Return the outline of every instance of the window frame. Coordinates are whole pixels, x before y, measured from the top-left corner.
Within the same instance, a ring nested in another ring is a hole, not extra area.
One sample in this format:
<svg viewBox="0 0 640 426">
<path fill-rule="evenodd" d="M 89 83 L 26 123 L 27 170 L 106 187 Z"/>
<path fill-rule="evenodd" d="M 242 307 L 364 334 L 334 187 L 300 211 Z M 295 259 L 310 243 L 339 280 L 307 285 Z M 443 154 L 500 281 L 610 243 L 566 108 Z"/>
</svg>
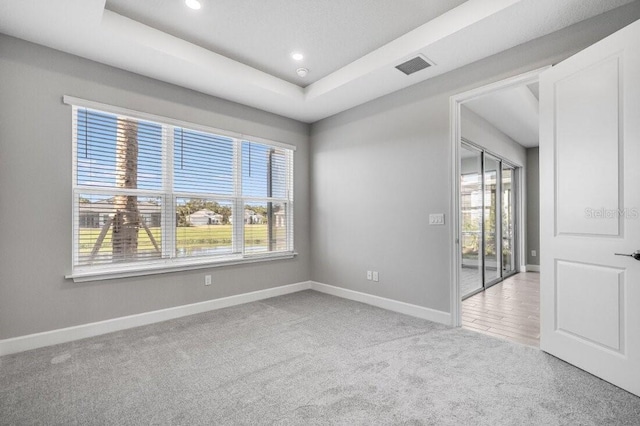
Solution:
<svg viewBox="0 0 640 426">
<path fill-rule="evenodd" d="M 71 273 L 64 277 L 79 282 L 163 273 L 293 258 L 298 254 L 294 250 L 294 161 L 296 146 L 263 138 L 215 128 L 199 124 L 73 97 L 65 95 L 62 103 L 72 106 L 72 258 Z M 79 108 L 129 117 L 133 119 L 152 122 L 162 126 L 162 190 L 110 188 L 98 188 L 78 185 L 78 163 L 77 112 Z M 78 265 L 79 247 L 79 195 L 86 193 L 107 194 L 124 192 L 141 196 L 157 196 L 162 198 L 161 255 L 159 259 L 95 265 Z M 174 128 L 183 128 L 233 139 L 234 190 L 232 195 L 227 195 L 174 191 Z M 178 257 L 176 253 L 176 204 L 178 199 L 185 197 L 232 201 L 234 216 L 239 218 L 232 223 L 232 252 L 227 254 L 185 257 Z M 242 197 L 242 146 L 244 142 L 257 143 L 285 150 L 287 164 L 286 183 L 286 197 Z M 244 236 L 244 211 L 247 204 L 253 202 L 265 202 L 283 203 L 286 207 L 286 250 L 250 254 L 246 252 Z"/>
</svg>

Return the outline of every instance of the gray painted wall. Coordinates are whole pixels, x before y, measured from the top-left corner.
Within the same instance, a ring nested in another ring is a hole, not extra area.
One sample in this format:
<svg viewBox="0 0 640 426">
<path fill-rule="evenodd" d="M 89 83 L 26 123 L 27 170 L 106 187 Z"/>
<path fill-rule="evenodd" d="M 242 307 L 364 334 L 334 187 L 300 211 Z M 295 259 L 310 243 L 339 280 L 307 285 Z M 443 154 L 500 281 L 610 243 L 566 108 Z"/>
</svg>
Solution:
<svg viewBox="0 0 640 426">
<path fill-rule="evenodd" d="M 495 154 L 517 166 L 526 167 L 526 149 L 478 115 L 463 105 L 461 107 L 461 133 L 463 138 L 480 146 L 490 153 Z"/>
<path fill-rule="evenodd" d="M 630 5 L 443 75 L 386 96 L 313 124 L 311 131 L 311 200 L 312 280 L 448 312 L 450 308 L 450 254 L 452 241 L 450 224 L 451 172 L 451 157 L 449 129 L 449 99 L 453 95 L 560 61 L 640 17 L 640 1 Z M 443 226 L 428 226 L 428 213 L 445 213 L 447 225 Z M 366 281 L 366 270 L 380 271 L 380 283 Z"/>
<path fill-rule="evenodd" d="M 526 261 L 527 265 L 539 265 L 540 251 L 540 236 L 539 223 L 540 219 L 539 204 L 540 199 L 539 184 L 539 147 L 527 148 L 527 167 L 528 171 L 526 180 L 527 194 L 527 250 Z M 531 254 L 532 249 L 536 251 L 537 256 L 533 257 Z"/>
<path fill-rule="evenodd" d="M 308 145 L 309 126 L 295 121 L 136 75 L 12 38 L 0 36 L 0 224 L 0 339 L 40 332 L 222 297 L 308 280 L 310 271 Z M 300 255 L 294 259 L 255 264 L 78 284 L 64 278 L 71 266 L 71 197 L 72 169 L 71 108 L 61 102 L 64 94 L 284 142 L 298 146 L 295 155 L 295 247 Z M 212 274 L 214 284 L 208 287 L 203 286 L 205 273 Z"/>
<path fill-rule="evenodd" d="M 640 17 L 640 1 L 603 16 L 387 96 L 314 124 L 312 152 L 308 149 L 309 126 L 291 120 L 102 65 L 0 35 L 0 339 L 9 338 L 258 290 L 310 279 L 445 311 L 449 310 L 450 195 L 449 96 L 558 61 L 600 39 Z M 71 110 L 60 101 L 64 94 L 286 142 L 297 146 L 295 171 L 296 249 L 301 255 L 291 260 L 78 284 L 63 278 L 71 264 Z M 427 226 L 429 212 L 444 212 L 448 218 L 445 226 Z M 365 280 L 366 269 L 380 270 L 381 280 L 378 284 Z M 212 273 L 215 285 L 203 287 L 203 274 Z"/>
</svg>

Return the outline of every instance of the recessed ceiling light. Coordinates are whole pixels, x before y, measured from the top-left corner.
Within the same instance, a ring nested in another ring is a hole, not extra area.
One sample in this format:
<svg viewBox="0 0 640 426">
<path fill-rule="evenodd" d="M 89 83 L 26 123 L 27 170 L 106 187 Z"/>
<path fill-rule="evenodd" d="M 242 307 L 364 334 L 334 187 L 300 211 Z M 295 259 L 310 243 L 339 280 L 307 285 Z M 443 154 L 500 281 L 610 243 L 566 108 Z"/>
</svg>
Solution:
<svg viewBox="0 0 640 426">
<path fill-rule="evenodd" d="M 301 61 L 304 57 L 305 56 L 301 53 L 297 52 L 293 52 L 291 55 L 292 59 L 296 60 L 297 61 Z"/>
<path fill-rule="evenodd" d="M 200 1 L 196 0 L 185 0 L 185 4 L 190 8 L 196 10 L 198 10 L 202 8 Z"/>
<path fill-rule="evenodd" d="M 305 78 L 309 71 L 307 68 L 298 68 L 296 71 L 296 72 L 299 76 Z"/>
</svg>

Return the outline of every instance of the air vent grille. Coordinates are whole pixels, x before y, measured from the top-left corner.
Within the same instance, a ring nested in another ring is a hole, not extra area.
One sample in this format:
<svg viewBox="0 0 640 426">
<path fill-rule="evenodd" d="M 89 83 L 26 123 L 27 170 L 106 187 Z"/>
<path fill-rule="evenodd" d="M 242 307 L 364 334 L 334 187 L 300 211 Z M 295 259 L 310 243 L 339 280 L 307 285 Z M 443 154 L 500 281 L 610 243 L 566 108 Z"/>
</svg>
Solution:
<svg viewBox="0 0 640 426">
<path fill-rule="evenodd" d="M 410 75 L 414 73 L 427 68 L 433 65 L 427 61 L 424 57 L 420 56 L 416 56 L 416 57 L 409 60 L 395 67 L 406 75 Z"/>
</svg>

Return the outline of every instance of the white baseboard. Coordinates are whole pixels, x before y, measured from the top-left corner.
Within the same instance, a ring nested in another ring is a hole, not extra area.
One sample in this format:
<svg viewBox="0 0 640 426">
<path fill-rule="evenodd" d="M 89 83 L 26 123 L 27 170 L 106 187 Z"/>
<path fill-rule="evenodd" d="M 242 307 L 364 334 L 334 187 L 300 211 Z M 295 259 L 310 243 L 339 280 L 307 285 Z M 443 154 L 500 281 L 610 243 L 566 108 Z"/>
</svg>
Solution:
<svg viewBox="0 0 640 426">
<path fill-rule="evenodd" d="M 324 293 L 386 309 L 392 311 L 444 324 L 451 325 L 451 314 L 449 313 L 420 306 L 381 297 L 330 285 L 320 283 L 311 281 L 311 289 Z"/>
<path fill-rule="evenodd" d="M 451 315 L 448 313 L 407 303 L 359 292 L 316 282 L 308 281 L 263 290 L 159 310 L 71 327 L 0 340 L 0 356 L 6 355 L 87 338 L 182 317 L 279 296 L 309 289 L 343 298 L 360 302 L 396 312 L 444 324 L 451 325 Z"/>
<path fill-rule="evenodd" d="M 185 305 L 164 309 L 123 317 L 71 327 L 0 340 L 0 356 L 63 343 L 159 322 L 218 309 L 256 301 L 287 294 L 309 289 L 311 288 L 311 282 L 307 281 L 258 291 Z"/>
<path fill-rule="evenodd" d="M 540 272 L 540 266 L 538 265 L 526 265 L 526 271 L 529 272 Z"/>
</svg>

